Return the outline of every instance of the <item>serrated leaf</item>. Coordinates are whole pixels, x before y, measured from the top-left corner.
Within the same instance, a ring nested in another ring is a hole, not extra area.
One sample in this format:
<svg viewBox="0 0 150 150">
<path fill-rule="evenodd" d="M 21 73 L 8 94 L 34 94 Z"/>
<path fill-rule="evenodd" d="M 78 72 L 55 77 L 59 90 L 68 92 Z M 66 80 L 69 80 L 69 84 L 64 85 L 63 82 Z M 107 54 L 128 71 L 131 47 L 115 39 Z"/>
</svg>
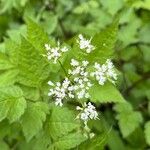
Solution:
<svg viewBox="0 0 150 150">
<path fill-rule="evenodd" d="M 11 128 L 10 125 L 7 120 L 2 120 L 4 121 L 0 122 L 0 139 L 1 139 L 8 135 L 10 131 Z"/>
<path fill-rule="evenodd" d="M 18 143 L 19 146 L 17 148 L 20 150 L 48 150 L 49 145 L 52 145 L 50 136 L 49 136 L 47 131 L 44 132 L 42 129 L 39 133 L 40 134 L 37 134 L 35 138 L 34 138 L 28 142 L 25 141 L 21 142 Z"/>
<path fill-rule="evenodd" d="M 31 87 L 27 86 L 20 85 L 20 86 L 23 91 L 25 98 L 31 100 L 35 101 L 39 100 L 40 96 L 40 92 L 38 88 Z"/>
<path fill-rule="evenodd" d="M 123 136 L 124 137 L 126 137 L 130 135 L 140 124 L 141 122 L 142 124 L 143 119 L 141 113 L 137 111 L 133 111 L 131 105 L 128 103 L 125 103 L 121 104 L 116 104 L 114 108 L 118 113 L 116 117 L 119 122 L 118 121 L 120 129 Z"/>
<path fill-rule="evenodd" d="M 45 31 L 47 31 L 48 35 L 49 34 L 53 33 L 57 25 L 58 21 L 57 15 L 51 14 L 48 12 L 44 12 L 42 18 L 45 20 L 43 21 L 41 26 L 44 27 Z"/>
<path fill-rule="evenodd" d="M 78 147 L 80 148 L 78 149 L 83 150 L 87 149 L 85 150 L 92 150 L 90 149 L 95 150 L 104 150 L 104 146 L 106 143 L 108 138 L 108 134 L 107 136 L 108 133 L 103 133 L 99 135 L 95 135 L 93 138 L 86 141 Z"/>
<path fill-rule="evenodd" d="M 35 102 L 37 103 L 28 103 L 28 105 L 26 111 L 22 117 L 21 118 L 21 123 L 23 130 L 24 135 L 27 141 L 31 140 L 33 137 L 34 136 L 42 129 L 43 123 L 46 119 L 46 114 L 48 114 L 48 105 L 45 103 L 39 102 Z"/>
<path fill-rule="evenodd" d="M 106 59 L 111 58 L 114 51 L 113 50 L 113 49 L 115 45 L 117 33 L 118 28 L 118 24 L 117 21 L 114 21 L 111 25 L 107 27 L 102 31 L 101 32 L 96 34 L 93 38 L 92 40 L 92 44 L 97 48 L 91 52 L 90 55 L 87 55 L 87 60 L 89 60 L 91 62 L 96 61 L 102 63 L 106 61 Z"/>
<path fill-rule="evenodd" d="M 30 19 L 28 19 L 27 22 L 27 32 L 28 36 L 27 34 L 28 39 L 38 50 L 38 51 L 43 53 L 45 52 L 45 48 L 44 45 L 49 42 L 49 40 L 48 36 L 41 27 Z"/>
<path fill-rule="evenodd" d="M 32 44 L 28 42 L 25 38 L 22 37 L 22 43 L 18 51 L 18 62 L 19 74 L 18 79 L 21 84 L 32 87 L 38 87 L 42 82 L 43 81 L 48 77 L 49 73 L 49 65 L 48 63 L 43 56 L 39 54 L 38 50 L 34 48 Z"/>
<path fill-rule="evenodd" d="M 62 136 L 67 134 L 78 127 L 79 125 L 77 121 L 78 120 L 75 120 L 76 117 L 74 113 L 66 107 L 62 107 L 62 108 L 54 106 L 52 110 L 49 122 L 49 127 L 48 125 L 49 131 L 51 136 L 55 139 Z"/>
<path fill-rule="evenodd" d="M 78 133 L 72 133 L 70 134 L 69 134 L 65 136 L 64 135 L 61 139 L 60 137 L 57 142 L 54 142 L 54 146 L 59 149 L 61 150 L 65 150 L 73 148 L 79 145 L 87 139 L 82 135 L 84 134 Z"/>
<path fill-rule="evenodd" d="M 16 121 L 19 120 L 19 119 L 24 112 L 26 107 L 26 102 L 23 96 L 23 92 L 22 91 L 19 87 L 15 86 L 8 86 L 10 87 L 6 87 L 0 88 L 0 121 L 4 120 L 2 119 L 8 118 L 10 122 L 11 123 Z"/>
<path fill-rule="evenodd" d="M 145 132 L 144 130 L 145 134 L 145 138 L 148 145 L 150 145 L 150 121 L 148 121 L 147 123 L 146 121 L 145 128 Z"/>
<path fill-rule="evenodd" d="M 118 102 L 121 103 L 125 102 L 124 98 L 122 96 L 119 91 L 118 91 L 114 85 L 108 82 L 103 85 L 100 85 L 96 82 L 91 88 L 89 91 L 91 97 L 90 98 L 90 99 L 92 102 L 105 103 L 111 102 L 118 103 Z"/>
<path fill-rule="evenodd" d="M 15 42 L 18 43 L 22 42 L 21 41 L 21 35 L 27 36 L 26 35 L 27 30 L 26 32 L 27 28 L 26 30 L 26 25 L 21 25 L 23 26 L 19 26 L 19 29 L 17 26 L 17 29 L 11 29 L 7 31 L 7 33 L 10 39 Z"/>
<path fill-rule="evenodd" d="M 0 53 L 0 70 L 3 70 L 13 68 L 13 66 L 9 60 L 9 58 L 7 56 L 2 53 Z"/>
<path fill-rule="evenodd" d="M 10 61 L 14 66 L 18 65 L 18 60 L 19 62 L 18 57 L 18 53 L 19 45 L 15 42 L 9 39 L 5 39 L 5 44 L 6 54 L 8 54 Z"/>
<path fill-rule="evenodd" d="M 0 74 L 0 87 L 2 87 L 12 85 L 17 81 L 17 77 L 18 73 L 19 73 L 17 69 L 12 69 L 7 71 L 6 71 Z"/>
<path fill-rule="evenodd" d="M 47 131 L 41 133 L 36 137 L 38 138 L 34 139 L 34 143 L 33 150 L 46 150 L 48 146 L 52 144 L 51 142 L 52 142 L 50 137 L 48 133 L 44 133 Z"/>
<path fill-rule="evenodd" d="M 137 18 L 135 16 L 131 18 L 133 19 L 126 25 L 121 27 L 120 31 L 118 35 L 118 40 L 124 43 L 123 44 L 124 47 L 130 44 L 138 41 L 137 34 L 139 32 L 137 32 L 141 25 L 141 20 Z"/>
</svg>

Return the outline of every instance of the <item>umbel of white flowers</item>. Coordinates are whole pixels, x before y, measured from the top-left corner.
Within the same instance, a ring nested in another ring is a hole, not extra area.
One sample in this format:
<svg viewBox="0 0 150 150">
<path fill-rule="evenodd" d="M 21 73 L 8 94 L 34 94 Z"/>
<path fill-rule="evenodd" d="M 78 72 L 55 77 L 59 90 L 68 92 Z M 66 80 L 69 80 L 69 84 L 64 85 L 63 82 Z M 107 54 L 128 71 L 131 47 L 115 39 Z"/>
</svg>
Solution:
<svg viewBox="0 0 150 150">
<path fill-rule="evenodd" d="M 82 34 L 79 34 L 79 37 L 78 35 L 79 39 L 77 41 L 77 42 L 79 45 L 81 50 L 86 50 L 86 53 L 89 53 L 95 49 L 95 45 L 94 47 L 91 43 L 92 38 L 90 38 L 90 40 L 85 39 Z"/>
<path fill-rule="evenodd" d="M 92 66 L 87 60 L 79 61 L 75 59 L 71 59 L 70 66 L 71 64 L 71 69 L 68 70 L 68 76 L 70 77 L 66 77 L 62 82 L 58 82 L 54 83 L 51 80 L 47 83 L 51 86 L 49 91 L 48 96 L 52 96 L 54 98 L 56 106 L 63 106 L 63 101 L 66 99 L 76 99 L 83 100 L 88 99 L 89 101 L 90 96 L 89 91 L 92 87 L 94 83 L 93 80 L 94 78 L 99 84 L 99 85 L 103 86 L 107 80 L 115 84 L 115 80 L 117 80 L 117 76 L 113 63 L 109 59 L 103 64 L 102 65 L 96 62 L 95 63 L 92 71 L 87 71 L 88 66 Z M 87 122 L 92 119 L 98 119 L 98 114 L 96 111 L 95 107 L 89 102 L 88 104 L 84 103 L 83 108 L 78 106 L 77 107 L 76 109 L 81 111 L 77 117 L 78 118 L 84 121 L 85 127 L 87 127 Z M 51 45 L 45 43 L 45 47 L 47 51 L 47 56 L 48 60 L 52 60 L 54 64 L 58 62 L 57 61 L 62 55 L 62 53 L 64 53 L 68 51 L 68 47 L 61 47 L 59 42 L 56 47 L 51 47 Z M 95 48 L 96 47 L 91 44 L 91 37 L 89 41 L 83 37 L 84 36 L 80 34 L 78 37 L 77 44 L 79 44 L 79 48 L 89 54 L 89 53 L 95 49 Z"/>
<path fill-rule="evenodd" d="M 76 110 L 80 111 L 80 112 L 77 117 L 78 118 L 79 118 L 84 121 L 84 124 L 87 125 L 87 122 L 92 119 L 96 120 L 97 118 L 98 120 L 98 114 L 96 110 L 95 106 L 92 105 L 91 102 L 87 102 L 89 103 L 84 103 L 83 107 L 78 106 L 77 105 Z"/>
<path fill-rule="evenodd" d="M 54 60 L 52 61 L 56 64 L 58 59 L 63 55 L 61 54 L 68 51 L 68 48 L 65 46 L 61 47 L 59 42 L 57 42 L 57 46 L 55 47 L 53 47 L 49 44 L 45 44 L 45 48 L 47 52 L 47 53 L 48 54 L 43 56 L 47 56 L 48 60 Z"/>
<path fill-rule="evenodd" d="M 56 64 L 58 59 L 63 55 L 63 53 L 67 52 L 69 49 L 65 46 L 61 46 L 59 41 L 58 43 L 57 41 L 57 46 L 53 47 L 51 45 L 46 43 L 45 46 L 46 52 L 47 50 L 47 55 L 43 55 L 46 56 L 48 60 L 52 60 L 54 64 L 55 63 Z M 91 43 L 92 38 L 90 38 L 90 40 L 84 38 L 82 34 L 79 34 L 78 38 L 80 39 L 77 39 L 77 43 L 79 44 L 79 48 L 82 50 L 85 50 L 86 53 L 89 53 L 95 49 L 95 45 L 94 47 Z"/>
<path fill-rule="evenodd" d="M 93 72 L 91 72 L 91 76 L 96 78 L 96 79 L 100 85 L 104 85 L 104 83 L 108 80 L 114 84 L 116 82 L 113 80 L 117 80 L 117 75 L 115 70 L 114 67 L 113 62 L 112 64 L 111 60 L 107 59 L 106 63 L 102 65 L 101 65 L 96 62 L 95 63 L 94 67 L 95 71 Z"/>
</svg>

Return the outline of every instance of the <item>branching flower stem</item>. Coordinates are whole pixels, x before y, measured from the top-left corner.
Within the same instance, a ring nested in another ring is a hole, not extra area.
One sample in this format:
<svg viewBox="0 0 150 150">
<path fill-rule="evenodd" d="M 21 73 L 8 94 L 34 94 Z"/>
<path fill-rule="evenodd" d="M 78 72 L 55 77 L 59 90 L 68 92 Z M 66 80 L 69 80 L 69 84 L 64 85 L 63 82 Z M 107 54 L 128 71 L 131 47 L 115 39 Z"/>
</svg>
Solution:
<svg viewBox="0 0 150 150">
<path fill-rule="evenodd" d="M 67 71 L 65 69 L 60 60 L 58 60 L 59 63 L 65 74 L 69 79 Z"/>
</svg>

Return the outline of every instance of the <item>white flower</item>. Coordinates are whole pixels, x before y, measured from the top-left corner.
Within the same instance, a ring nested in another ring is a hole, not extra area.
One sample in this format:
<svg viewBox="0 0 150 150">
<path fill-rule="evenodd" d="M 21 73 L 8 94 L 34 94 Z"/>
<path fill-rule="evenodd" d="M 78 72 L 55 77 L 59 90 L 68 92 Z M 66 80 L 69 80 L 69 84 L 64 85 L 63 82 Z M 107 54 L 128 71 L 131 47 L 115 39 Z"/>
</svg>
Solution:
<svg viewBox="0 0 150 150">
<path fill-rule="evenodd" d="M 47 55 L 43 55 L 48 57 L 46 58 L 49 60 L 53 60 L 54 63 L 57 63 L 57 60 L 63 55 L 61 54 L 68 51 L 68 48 L 66 46 L 62 47 L 61 47 L 59 42 L 57 42 L 57 46 L 55 47 L 51 47 L 51 45 L 49 44 L 45 44 L 45 48 L 47 52 Z"/>
<path fill-rule="evenodd" d="M 89 134 L 90 139 L 92 139 L 95 135 L 93 132 Z"/>
<path fill-rule="evenodd" d="M 85 102 L 83 108 L 79 106 L 76 107 L 76 110 L 81 111 L 78 115 L 77 118 L 78 118 L 84 121 L 84 124 L 87 125 L 87 123 L 89 120 L 94 119 L 94 120 L 98 119 L 98 114 L 96 110 L 95 106 L 94 106 L 89 102 L 87 105 Z"/>
<path fill-rule="evenodd" d="M 88 78 L 89 74 L 86 70 L 87 66 L 89 63 L 90 62 L 86 61 L 85 60 L 80 63 L 77 60 L 73 59 L 71 61 L 72 70 L 70 70 L 67 72 L 71 75 L 70 77 L 74 82 L 73 81 L 74 85 L 73 84 L 74 88 L 74 92 L 76 95 L 78 99 L 89 98 L 90 96 L 88 92 L 89 89 L 92 85 L 89 79 Z"/>
<path fill-rule="evenodd" d="M 71 89 L 70 84 L 71 83 L 68 78 L 65 78 L 63 82 L 62 83 L 58 82 L 57 81 L 55 86 L 54 83 L 50 81 L 47 83 L 51 86 L 52 86 L 49 91 L 48 96 L 53 96 L 55 100 L 55 104 L 58 106 L 62 106 L 63 104 L 62 102 L 64 98 L 68 97 L 67 96 L 71 98 L 74 98 L 74 94 L 71 92 L 74 91 L 69 89 Z"/>
<path fill-rule="evenodd" d="M 111 60 L 108 59 L 105 64 L 101 65 L 96 62 L 95 61 L 94 69 L 95 67 L 95 71 L 91 73 L 91 76 L 96 78 L 96 79 L 100 85 L 104 85 L 107 80 L 112 81 L 110 82 L 115 83 L 114 79 L 115 80 L 117 80 L 117 75 L 115 71 L 113 63 L 112 64 Z"/>
<path fill-rule="evenodd" d="M 48 81 L 48 83 L 50 86 L 54 86 L 54 83 L 52 81 Z"/>
<path fill-rule="evenodd" d="M 83 66 L 85 67 L 90 63 L 88 61 L 82 61 Z"/>
<path fill-rule="evenodd" d="M 55 101 L 55 105 L 58 106 L 62 107 L 63 106 L 62 99 L 60 98 L 56 98 Z"/>
<path fill-rule="evenodd" d="M 81 33 L 78 37 L 79 39 L 78 38 L 77 42 L 79 45 L 80 49 L 85 49 L 87 53 L 89 53 L 95 49 L 95 48 L 91 43 L 92 38 L 90 38 L 90 40 L 85 39 Z"/>
<path fill-rule="evenodd" d="M 79 62 L 77 60 L 73 59 L 71 59 L 71 64 L 70 62 L 71 66 L 78 66 L 79 64 Z"/>
</svg>

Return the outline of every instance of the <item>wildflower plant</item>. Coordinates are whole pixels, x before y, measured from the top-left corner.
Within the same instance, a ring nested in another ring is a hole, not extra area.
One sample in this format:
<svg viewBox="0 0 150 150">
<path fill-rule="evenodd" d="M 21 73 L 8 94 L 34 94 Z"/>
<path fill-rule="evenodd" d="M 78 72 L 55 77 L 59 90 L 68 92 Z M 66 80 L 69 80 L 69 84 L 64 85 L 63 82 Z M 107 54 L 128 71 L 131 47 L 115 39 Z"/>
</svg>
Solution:
<svg viewBox="0 0 150 150">
<path fill-rule="evenodd" d="M 21 36 L 21 42 L 16 43 L 8 38 L 5 43 L 6 50 L 6 54 L 3 54 L 3 63 L 8 64 L 0 67 L 1 70 L 5 70 L 0 85 L 0 103 L 1 101 L 0 110 L 0 121 L 5 123 L 5 120 L 17 126 L 18 126 L 18 132 L 23 140 L 32 144 L 36 141 L 41 143 L 41 137 L 44 137 L 45 141 L 44 146 L 50 149 L 71 149 L 80 145 L 90 139 L 97 138 L 99 135 L 93 131 L 93 127 L 90 122 L 95 121 L 101 122 L 101 114 L 98 106 L 108 102 L 121 103 L 125 101 L 115 86 L 117 79 L 117 72 L 112 61 L 113 48 L 115 41 L 117 24 L 113 23 L 103 31 L 91 37 L 81 34 L 77 36 L 70 41 L 62 42 L 55 42 L 44 32 L 42 28 L 32 21 L 28 19 L 27 24 L 27 36 Z M 111 39 L 106 37 L 111 36 Z"/>
<path fill-rule="evenodd" d="M 113 150 L 144 150 L 149 149 L 150 145 L 150 58 L 150 4 L 150 0 L 79 0 L 0 0 L 0 87 L 0 150 L 102 150 L 106 149 Z M 124 100 L 118 89 L 122 92 L 127 101 Z M 38 23 L 39 25 L 28 19 L 28 16 Z M 118 17 L 119 22 L 115 22 Z"/>
</svg>

